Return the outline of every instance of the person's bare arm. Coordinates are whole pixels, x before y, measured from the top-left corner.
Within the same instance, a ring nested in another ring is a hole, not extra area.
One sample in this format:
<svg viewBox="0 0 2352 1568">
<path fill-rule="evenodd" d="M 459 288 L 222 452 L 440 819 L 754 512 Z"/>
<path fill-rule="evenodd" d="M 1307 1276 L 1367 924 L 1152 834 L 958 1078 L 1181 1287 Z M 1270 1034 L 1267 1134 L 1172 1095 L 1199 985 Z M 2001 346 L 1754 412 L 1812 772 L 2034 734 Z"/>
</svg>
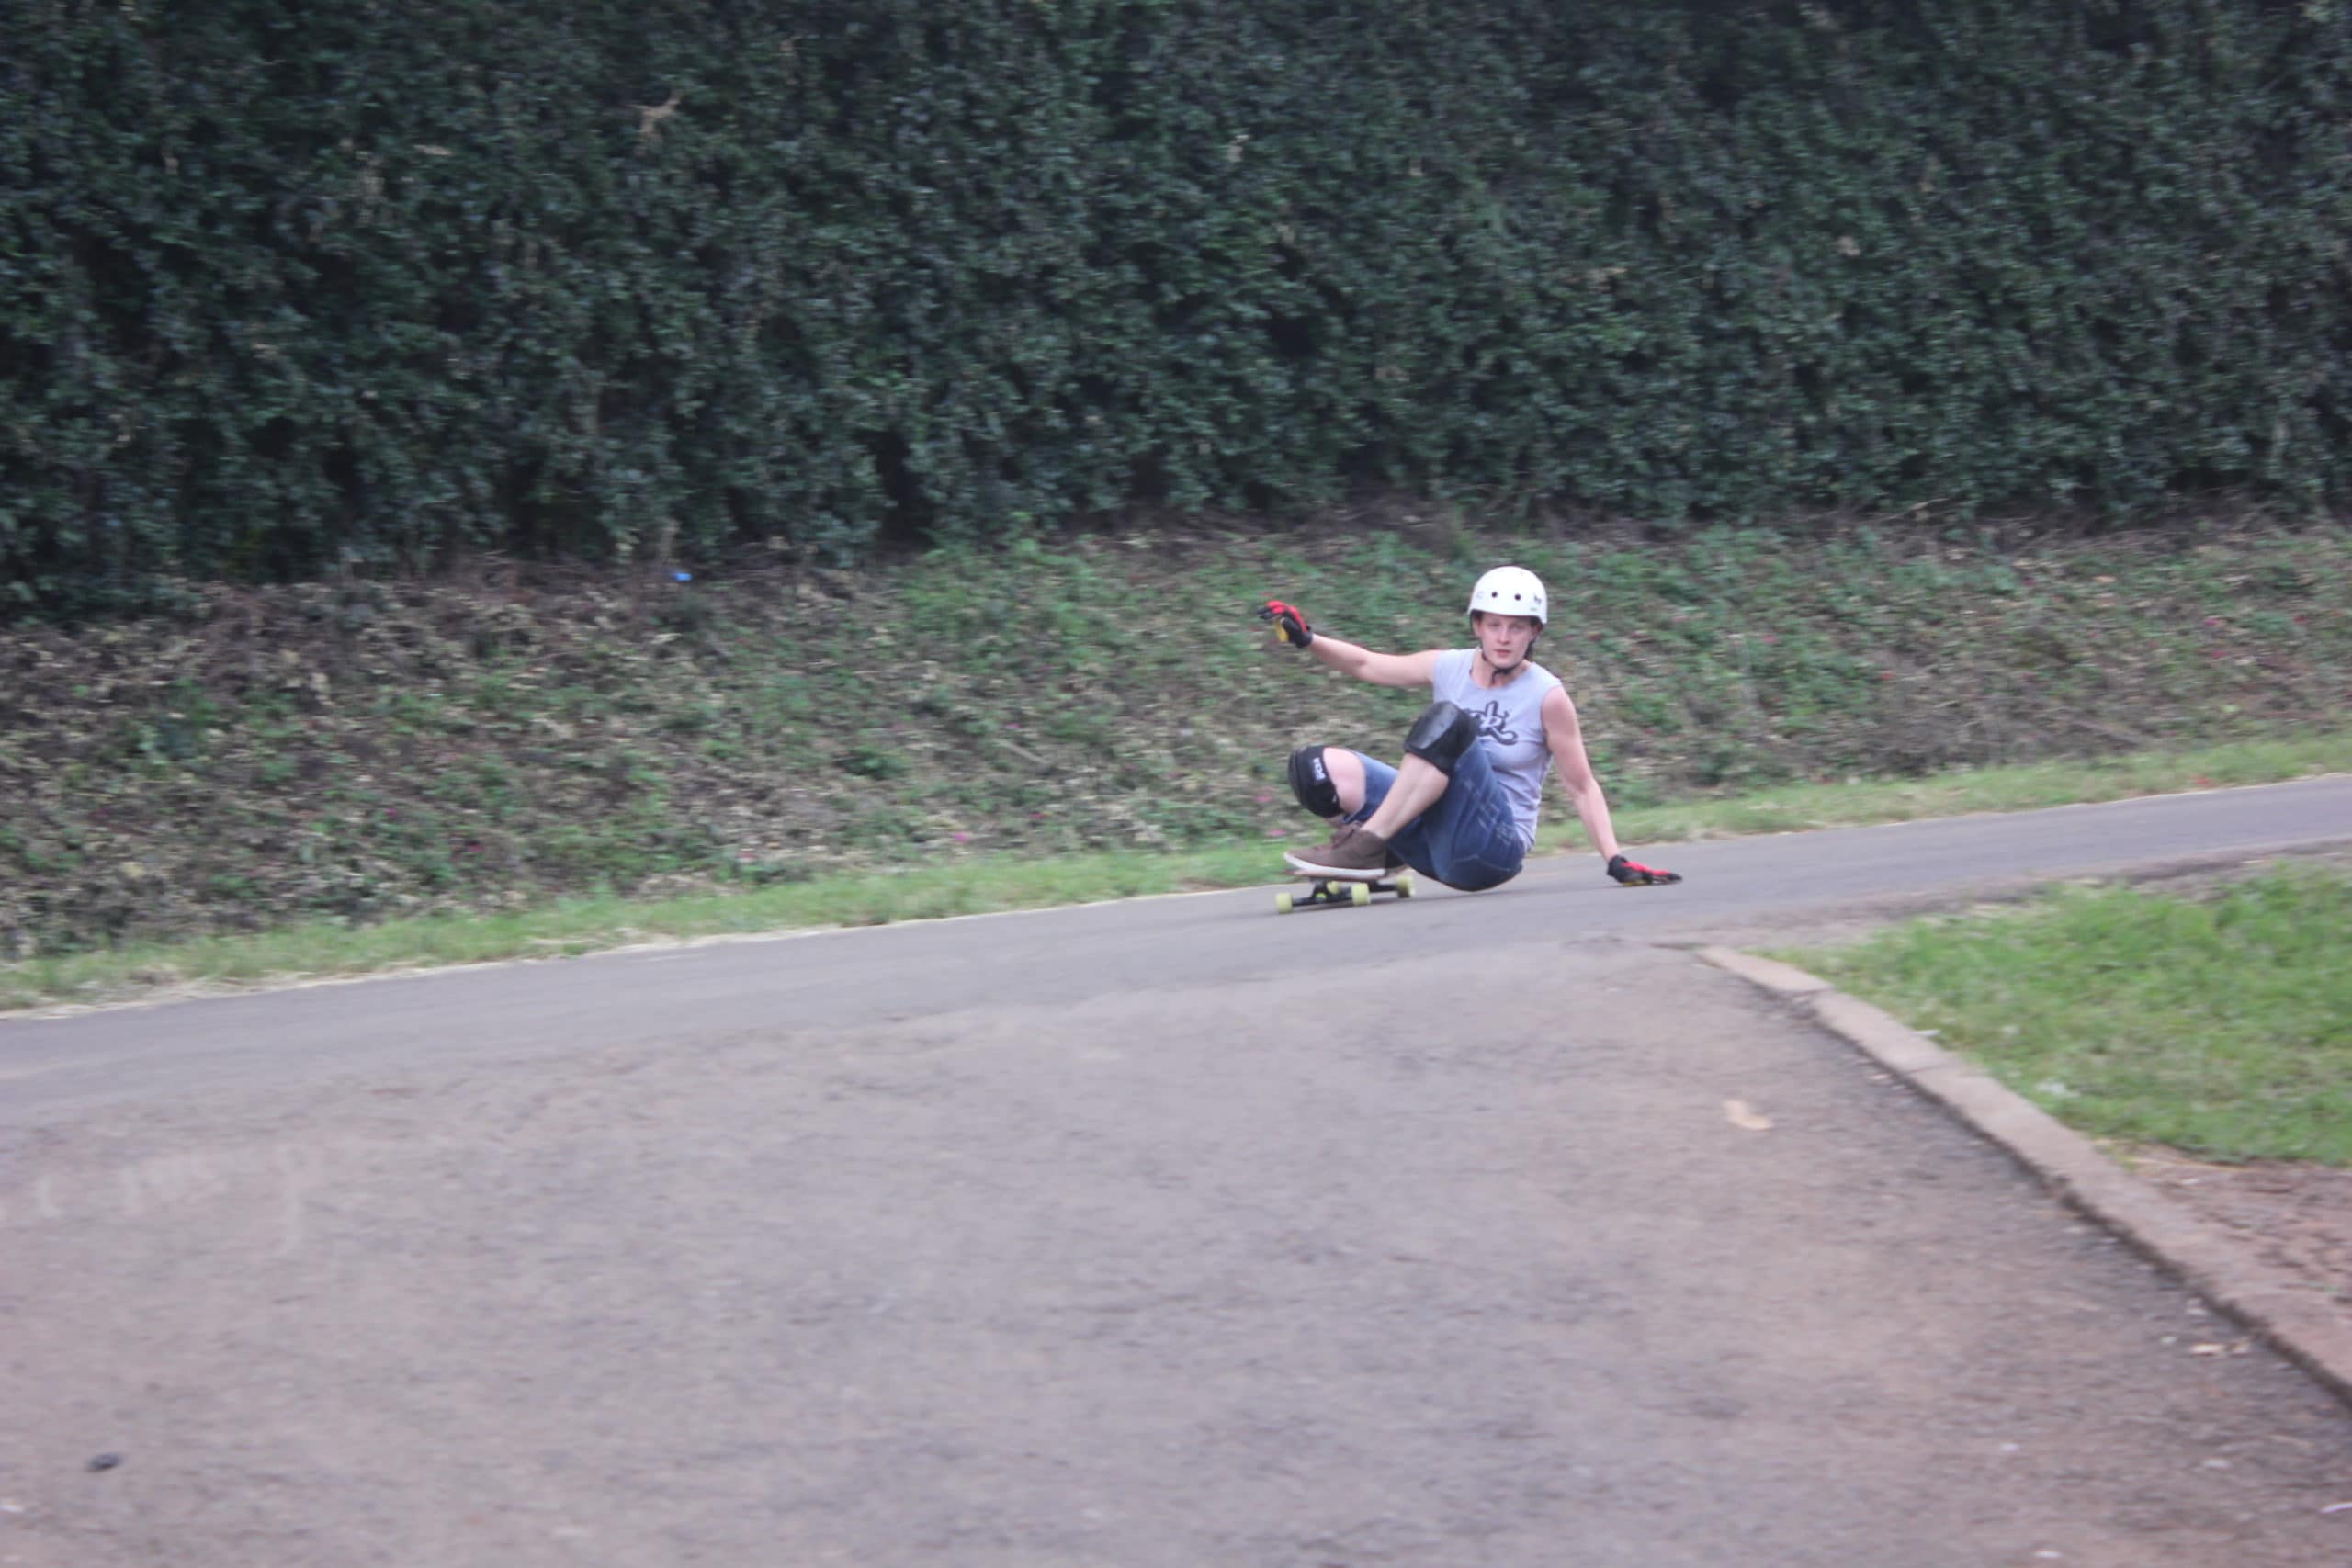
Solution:
<svg viewBox="0 0 2352 1568">
<path fill-rule="evenodd" d="M 1575 705 L 1564 687 L 1555 686 L 1544 697 L 1541 710 L 1546 741 L 1563 785 L 1593 846 L 1607 863 L 1620 853 L 1604 794 L 1589 761 Z"/>
<path fill-rule="evenodd" d="M 1280 600 L 1270 600 L 1259 613 L 1261 617 L 1274 624 L 1279 640 L 1294 649 L 1303 648 L 1328 666 L 1356 678 L 1385 686 L 1406 688 L 1430 684 L 1440 650 L 1431 649 L 1409 654 L 1380 653 L 1313 629 L 1303 611 Z"/>
<path fill-rule="evenodd" d="M 1319 632 L 1306 650 L 1329 667 L 1361 680 L 1385 686 L 1403 688 L 1430 685 L 1439 650 L 1430 649 L 1407 654 L 1381 653 Z"/>
<path fill-rule="evenodd" d="M 1682 880 L 1680 874 L 1643 864 L 1625 856 L 1616 840 L 1605 797 L 1585 750 L 1577 712 L 1564 687 L 1555 687 L 1546 694 L 1541 710 L 1547 744 L 1565 787 L 1594 847 L 1604 860 L 1608 875 L 1623 886 L 1670 886 Z"/>
</svg>

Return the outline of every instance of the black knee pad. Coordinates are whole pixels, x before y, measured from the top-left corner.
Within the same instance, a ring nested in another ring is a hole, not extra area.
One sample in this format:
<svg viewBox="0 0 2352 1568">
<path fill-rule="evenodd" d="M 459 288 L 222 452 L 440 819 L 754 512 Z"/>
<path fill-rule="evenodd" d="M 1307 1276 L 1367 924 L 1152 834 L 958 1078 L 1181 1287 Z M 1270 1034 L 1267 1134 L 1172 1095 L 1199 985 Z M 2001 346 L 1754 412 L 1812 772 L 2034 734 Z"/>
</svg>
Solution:
<svg viewBox="0 0 2352 1568">
<path fill-rule="evenodd" d="M 1451 778 L 1462 758 L 1479 735 L 1476 719 L 1452 703 L 1440 701 L 1431 703 L 1415 721 L 1406 736 L 1405 750 L 1408 755 L 1421 757 Z"/>
<path fill-rule="evenodd" d="M 1325 746 L 1297 748 L 1290 756 L 1288 769 L 1290 784 L 1300 803 L 1318 817 L 1335 819 L 1341 812 L 1340 798 L 1324 760 Z"/>
</svg>

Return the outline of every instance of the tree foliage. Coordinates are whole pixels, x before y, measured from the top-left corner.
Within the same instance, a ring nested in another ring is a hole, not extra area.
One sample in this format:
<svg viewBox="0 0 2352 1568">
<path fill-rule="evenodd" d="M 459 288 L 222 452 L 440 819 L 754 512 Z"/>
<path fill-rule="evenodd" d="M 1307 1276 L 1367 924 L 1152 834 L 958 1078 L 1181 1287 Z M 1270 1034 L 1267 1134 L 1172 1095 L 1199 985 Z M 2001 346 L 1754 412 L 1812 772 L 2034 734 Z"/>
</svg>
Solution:
<svg viewBox="0 0 2352 1568">
<path fill-rule="evenodd" d="M 2346 482 L 2352 29 L 2332 0 L 1600 5 L 1592 0 L 376 0 L 329 8 L 277 0 L 0 0 L 0 603 L 74 610 L 139 602 L 169 576 L 298 577 L 345 565 L 424 566 L 459 549 L 685 558 L 752 539 L 852 558 L 888 528 L 954 539 L 1149 501 L 1182 509 L 1310 506 L 1359 485 L 1566 502 L 1654 519 L 1759 516 L 1799 507 L 2067 501 L 2127 512 L 2178 489 L 2229 486 L 2322 505 Z"/>
</svg>

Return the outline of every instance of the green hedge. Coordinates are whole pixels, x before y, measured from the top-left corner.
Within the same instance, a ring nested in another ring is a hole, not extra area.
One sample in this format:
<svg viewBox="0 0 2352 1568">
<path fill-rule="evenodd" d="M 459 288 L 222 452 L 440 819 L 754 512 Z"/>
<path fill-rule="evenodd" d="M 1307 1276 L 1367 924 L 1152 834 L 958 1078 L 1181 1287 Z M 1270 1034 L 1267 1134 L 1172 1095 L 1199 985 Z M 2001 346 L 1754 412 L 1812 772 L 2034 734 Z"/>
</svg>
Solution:
<svg viewBox="0 0 2352 1568">
<path fill-rule="evenodd" d="M 1653 518 L 2064 501 L 2127 512 L 2177 490 L 2231 486 L 2319 506 L 2346 489 L 2352 28 L 2335 3 L 1627 5 L 1576 0 L 445 0 L 318 7 L 288 0 L 0 0 L 0 604 L 74 610 L 140 601 L 159 578 L 425 566 L 459 548 L 686 560 L 752 540 L 854 557 L 886 531 L 964 537 L 1136 503 L 1284 510 L 1374 484 L 1504 502 L 1543 500 Z"/>
</svg>

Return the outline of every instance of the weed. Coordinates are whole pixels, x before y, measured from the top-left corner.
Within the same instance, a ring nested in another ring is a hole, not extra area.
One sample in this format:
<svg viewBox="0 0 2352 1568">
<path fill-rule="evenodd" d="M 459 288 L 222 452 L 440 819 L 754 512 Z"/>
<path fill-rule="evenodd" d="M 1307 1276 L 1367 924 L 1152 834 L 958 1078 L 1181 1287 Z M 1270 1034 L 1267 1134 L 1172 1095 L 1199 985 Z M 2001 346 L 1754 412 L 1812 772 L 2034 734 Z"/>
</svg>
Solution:
<svg viewBox="0 0 2352 1568">
<path fill-rule="evenodd" d="M 910 764 L 904 755 L 882 746 L 862 741 L 853 745 L 842 758 L 840 764 L 842 770 L 859 777 L 874 780 L 888 780 L 905 776 L 910 770 Z"/>
</svg>

